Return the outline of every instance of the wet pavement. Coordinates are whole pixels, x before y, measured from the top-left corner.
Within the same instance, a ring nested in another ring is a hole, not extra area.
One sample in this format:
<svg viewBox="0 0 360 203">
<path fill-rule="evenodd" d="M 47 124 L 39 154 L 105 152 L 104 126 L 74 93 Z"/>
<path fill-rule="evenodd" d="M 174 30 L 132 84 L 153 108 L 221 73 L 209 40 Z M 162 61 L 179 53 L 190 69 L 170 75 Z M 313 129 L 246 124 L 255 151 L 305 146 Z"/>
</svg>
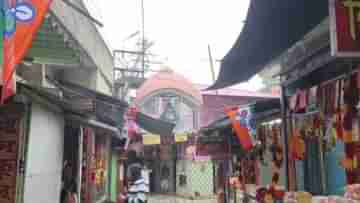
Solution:
<svg viewBox="0 0 360 203">
<path fill-rule="evenodd" d="M 180 197 L 169 195 L 152 195 L 148 197 L 148 203 L 217 203 L 217 200 L 215 196 L 213 199 L 188 199 Z"/>
</svg>

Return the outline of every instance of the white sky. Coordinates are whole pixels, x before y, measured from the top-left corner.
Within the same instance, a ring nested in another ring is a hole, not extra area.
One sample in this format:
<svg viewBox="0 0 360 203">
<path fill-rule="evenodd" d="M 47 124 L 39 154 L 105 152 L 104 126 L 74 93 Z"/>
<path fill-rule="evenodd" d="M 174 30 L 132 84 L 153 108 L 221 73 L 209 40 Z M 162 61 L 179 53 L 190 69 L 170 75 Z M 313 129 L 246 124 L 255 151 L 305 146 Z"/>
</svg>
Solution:
<svg viewBox="0 0 360 203">
<path fill-rule="evenodd" d="M 208 57 L 207 45 L 211 44 L 213 59 L 221 59 L 229 51 L 239 34 L 242 27 L 242 21 L 245 20 L 249 3 L 250 0 L 144 0 L 145 8 L 145 32 L 147 37 L 151 40 L 155 41 L 155 46 L 150 50 L 155 54 L 161 55 L 161 59 L 166 60 L 166 64 L 179 73 L 196 83 L 207 84 L 211 84 L 212 80 Z M 101 31 L 109 45 L 113 49 L 119 49 L 123 48 L 123 40 L 131 34 L 141 29 L 141 19 L 140 0 L 85 0 L 92 14 L 103 22 L 104 26 Z M 261 80 L 257 77 L 246 84 L 238 85 L 237 87 L 255 90 L 261 88 Z M 215 62 L 216 70 L 217 75 L 219 63 Z"/>
</svg>

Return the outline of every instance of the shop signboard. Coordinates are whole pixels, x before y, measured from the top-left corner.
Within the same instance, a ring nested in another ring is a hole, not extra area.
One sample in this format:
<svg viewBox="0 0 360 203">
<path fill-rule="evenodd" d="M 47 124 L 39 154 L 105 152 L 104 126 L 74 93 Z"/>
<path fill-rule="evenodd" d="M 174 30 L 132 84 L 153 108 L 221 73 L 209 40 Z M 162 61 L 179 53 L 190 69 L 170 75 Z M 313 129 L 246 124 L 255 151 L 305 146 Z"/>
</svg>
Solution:
<svg viewBox="0 0 360 203">
<path fill-rule="evenodd" d="M 160 135 L 149 134 L 145 134 L 145 136 L 144 134 L 142 138 L 143 140 L 143 144 L 146 145 L 160 145 L 161 143 L 161 139 Z"/>
<path fill-rule="evenodd" d="M 176 143 L 180 143 L 187 142 L 188 138 L 188 134 L 184 133 L 178 133 L 180 134 L 175 134 L 175 141 Z"/>
<path fill-rule="evenodd" d="M 360 0 L 329 0 L 330 18 L 331 49 L 332 55 L 338 57 L 360 57 Z"/>
</svg>

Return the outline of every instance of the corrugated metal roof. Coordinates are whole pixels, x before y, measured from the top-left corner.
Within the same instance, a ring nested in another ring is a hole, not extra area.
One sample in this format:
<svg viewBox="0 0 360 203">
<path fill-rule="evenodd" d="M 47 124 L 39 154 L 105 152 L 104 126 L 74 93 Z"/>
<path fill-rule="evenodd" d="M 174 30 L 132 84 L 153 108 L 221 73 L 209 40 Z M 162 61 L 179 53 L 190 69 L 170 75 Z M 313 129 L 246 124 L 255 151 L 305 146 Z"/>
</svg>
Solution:
<svg viewBox="0 0 360 203">
<path fill-rule="evenodd" d="M 196 84 L 196 87 L 201 90 L 202 90 L 201 94 L 204 95 L 211 95 L 230 96 L 247 97 L 266 98 L 280 98 L 280 95 L 278 94 L 268 93 L 252 91 L 245 90 L 233 88 L 225 88 L 217 90 L 206 90 L 209 86 L 210 85 L 206 85 Z"/>
</svg>

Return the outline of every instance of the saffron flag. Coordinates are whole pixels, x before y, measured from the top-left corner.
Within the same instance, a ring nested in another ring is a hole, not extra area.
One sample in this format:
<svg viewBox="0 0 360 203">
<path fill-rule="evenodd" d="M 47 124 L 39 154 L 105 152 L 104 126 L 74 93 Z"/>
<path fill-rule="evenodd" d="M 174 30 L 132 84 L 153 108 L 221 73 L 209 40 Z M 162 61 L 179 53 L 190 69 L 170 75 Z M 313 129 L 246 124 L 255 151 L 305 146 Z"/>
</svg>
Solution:
<svg viewBox="0 0 360 203">
<path fill-rule="evenodd" d="M 37 31 L 42 23 L 47 12 L 50 6 L 51 0 L 4 0 L 2 5 L 5 25 L 3 40 L 3 49 L 4 53 L 2 75 L 2 88 L 1 103 L 3 103 L 6 99 L 15 94 L 16 90 L 14 74 L 15 76 L 15 68 L 23 59 L 31 45 Z"/>
<path fill-rule="evenodd" d="M 255 130 L 256 132 L 256 127 L 250 108 L 241 108 L 243 109 L 237 108 L 232 108 L 234 109 L 230 109 L 226 110 L 226 113 L 230 120 L 231 120 L 232 126 L 238 138 L 240 143 L 244 150 L 248 151 L 253 148 L 253 143 L 251 135 Z"/>
</svg>

